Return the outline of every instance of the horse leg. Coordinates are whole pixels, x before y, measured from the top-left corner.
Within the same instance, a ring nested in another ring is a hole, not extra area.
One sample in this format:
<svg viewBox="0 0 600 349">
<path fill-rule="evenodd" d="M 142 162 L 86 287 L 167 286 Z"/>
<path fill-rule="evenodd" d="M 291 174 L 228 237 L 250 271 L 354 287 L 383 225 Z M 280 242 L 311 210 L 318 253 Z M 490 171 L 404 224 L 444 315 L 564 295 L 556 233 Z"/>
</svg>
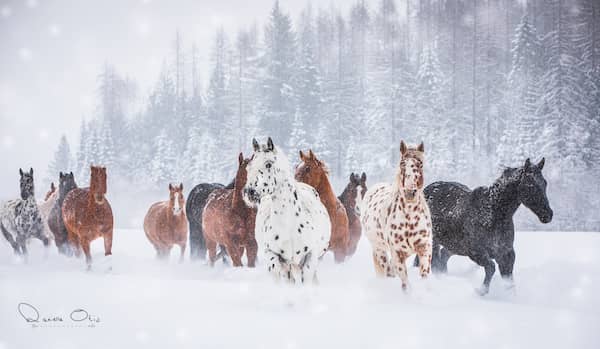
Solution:
<svg viewBox="0 0 600 349">
<path fill-rule="evenodd" d="M 499 270 L 502 277 L 505 280 L 512 286 L 513 284 L 513 270 L 515 259 L 515 254 L 514 249 L 511 249 L 504 254 L 504 255 L 497 259 Z"/>
<path fill-rule="evenodd" d="M 78 234 L 67 229 L 68 235 L 67 235 L 70 247 L 72 250 L 74 255 L 78 258 L 81 256 L 81 252 L 80 239 Z"/>
<path fill-rule="evenodd" d="M 185 253 L 186 247 L 186 242 L 184 239 L 183 241 L 179 243 L 180 251 L 181 252 L 179 261 L 181 264 L 184 260 Z"/>
<path fill-rule="evenodd" d="M 206 247 L 208 251 L 209 257 L 209 262 L 211 266 L 214 266 L 214 264 L 217 258 L 216 248 L 217 246 L 216 242 L 213 241 L 208 239 L 205 239 Z"/>
<path fill-rule="evenodd" d="M 485 276 L 482 287 L 477 291 L 481 295 L 486 295 L 489 291 L 489 286 L 492 278 L 495 272 L 495 265 L 494 261 L 490 258 L 488 254 L 484 252 L 480 252 L 469 256 L 470 259 L 485 269 Z"/>
<path fill-rule="evenodd" d="M 18 235 L 16 241 L 20 249 L 20 253 L 24 258 L 26 262 L 28 258 L 27 242 L 26 240 L 27 240 L 24 235 Z"/>
<path fill-rule="evenodd" d="M 316 273 L 316 264 L 318 263 L 318 259 L 313 256 L 312 252 L 305 256 L 305 258 L 300 265 L 301 269 L 300 281 L 304 284 L 304 283 L 311 282 L 316 285 L 318 284 L 318 281 Z"/>
<path fill-rule="evenodd" d="M 423 279 L 427 277 L 431 271 L 432 247 L 432 245 L 428 242 L 426 243 L 417 245 L 415 247 L 420 263 L 420 275 Z"/>
<path fill-rule="evenodd" d="M 408 256 L 406 252 L 400 250 L 392 252 L 392 256 L 393 268 L 396 273 L 400 278 L 402 283 L 402 289 L 406 291 L 408 286 L 408 278 L 406 265 L 405 263 Z M 425 264 L 423 260 L 421 265 Z"/>
<path fill-rule="evenodd" d="M 448 249 L 444 247 L 440 247 L 439 254 L 439 259 L 436 267 L 434 264 L 434 271 L 436 271 L 442 273 L 447 273 L 447 264 L 449 259 L 452 255 L 452 254 Z"/>
<path fill-rule="evenodd" d="M 242 266 L 241 257 L 241 253 L 239 253 L 243 250 L 233 242 L 231 240 L 226 246 L 226 250 L 227 252 L 230 256 L 234 267 L 240 267 Z"/>
<path fill-rule="evenodd" d="M 341 246 L 333 250 L 334 255 L 334 259 L 335 263 L 343 263 L 345 259 L 346 255 L 345 247 Z"/>
<path fill-rule="evenodd" d="M 267 262 L 267 268 L 268 270 L 276 281 L 279 281 L 284 274 L 287 278 L 287 274 L 284 269 L 284 265 L 280 259 L 279 255 L 275 254 L 270 249 L 265 252 L 265 259 Z"/>
<path fill-rule="evenodd" d="M 80 241 L 80 245 L 83 250 L 86 259 L 87 269 L 90 270 L 91 268 L 92 260 L 90 250 L 90 241 L 86 239 L 81 239 Z"/>
<path fill-rule="evenodd" d="M 189 234 L 190 256 L 192 260 L 200 259 L 204 260 L 206 257 L 206 251 L 207 249 L 204 238 L 201 224 L 199 224 L 193 220 L 189 220 Z"/>
<path fill-rule="evenodd" d="M 255 239 L 251 238 L 250 240 L 249 238 L 246 244 L 246 251 L 248 267 L 254 268 L 255 266 L 258 248 L 257 243 Z"/>
<path fill-rule="evenodd" d="M 15 254 L 20 254 L 20 248 L 18 244 L 14 239 L 12 235 L 6 229 L 3 224 L 0 223 L 0 229 L 7 240 L 13 249 Z"/>
<path fill-rule="evenodd" d="M 376 275 L 380 277 L 389 276 L 393 276 L 391 271 L 390 262 L 387 253 L 385 249 L 376 246 L 373 250 L 373 261 L 375 269 Z"/>
</svg>

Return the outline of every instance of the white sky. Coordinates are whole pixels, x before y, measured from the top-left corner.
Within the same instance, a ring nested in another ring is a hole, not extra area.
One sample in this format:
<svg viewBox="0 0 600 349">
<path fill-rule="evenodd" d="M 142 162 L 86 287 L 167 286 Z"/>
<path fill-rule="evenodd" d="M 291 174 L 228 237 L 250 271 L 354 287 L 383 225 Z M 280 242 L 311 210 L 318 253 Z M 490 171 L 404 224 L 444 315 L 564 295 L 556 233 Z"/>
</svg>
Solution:
<svg viewBox="0 0 600 349">
<path fill-rule="evenodd" d="M 104 62 L 113 63 L 121 74 L 130 76 L 138 82 L 140 94 L 145 96 L 157 77 L 163 60 L 170 52 L 175 31 L 179 28 L 187 50 L 195 42 L 198 46 L 202 65 L 206 68 L 213 36 L 216 28 L 222 25 L 230 34 L 257 21 L 261 28 L 273 4 L 273 0 L 27 0 L 0 0 L 0 199 L 16 195 L 18 187 L 18 167 L 35 167 L 38 184 L 45 174 L 47 165 L 56 147 L 61 134 L 66 133 L 73 149 L 77 143 L 77 133 L 82 116 L 90 117 L 94 110 L 94 99 L 96 78 Z M 281 7 L 295 20 L 308 0 L 280 0 Z M 312 0 L 313 7 L 326 6 L 340 7 L 345 14 L 354 0 L 340 0 L 322 1 Z M 207 73 L 203 71 L 202 78 L 206 79 Z M 46 189 L 37 187 L 38 193 Z"/>
</svg>

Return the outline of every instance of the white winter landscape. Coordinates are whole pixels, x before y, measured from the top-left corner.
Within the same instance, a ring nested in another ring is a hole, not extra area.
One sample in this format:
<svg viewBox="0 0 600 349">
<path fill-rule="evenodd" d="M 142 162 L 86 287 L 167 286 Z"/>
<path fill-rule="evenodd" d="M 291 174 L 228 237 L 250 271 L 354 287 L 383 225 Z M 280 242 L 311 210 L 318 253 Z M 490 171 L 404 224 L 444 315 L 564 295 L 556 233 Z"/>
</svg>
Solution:
<svg viewBox="0 0 600 349">
<path fill-rule="evenodd" d="M 116 230 L 112 261 L 105 261 L 101 239 L 92 244 L 94 266 L 92 271 L 86 272 L 83 260 L 65 258 L 51 248 L 47 257 L 43 257 L 43 246 L 36 241 L 31 244 L 31 255 L 28 264 L 16 259 L 7 243 L 0 246 L 0 348 L 98 348 L 117 347 L 172 348 L 176 347 L 205 348 L 580 348 L 597 348 L 600 341 L 600 235 L 596 233 L 558 232 L 516 232 L 515 289 L 507 289 L 498 274 L 493 278 L 490 294 L 482 297 L 474 292 L 483 279 L 483 270 L 464 257 L 451 257 L 448 274 L 420 281 L 414 267 L 409 270 L 411 289 L 407 294 L 402 292 L 399 279 L 379 279 L 375 277 L 368 242 L 363 237 L 356 255 L 345 264 L 337 265 L 330 254 L 321 263 L 319 286 L 297 287 L 274 283 L 261 262 L 255 269 L 227 267 L 218 263 L 213 269 L 201 263 L 177 262 L 179 250 L 173 249 L 169 263 L 155 261 L 154 251 L 141 230 Z M 63 316 L 63 323 L 39 324 L 35 327 L 25 321 L 17 310 L 21 301 L 33 305 L 43 317 Z M 90 322 L 76 323 L 69 319 L 69 313 L 81 308 L 100 321 L 89 327 Z M 107 271 L 110 262 L 113 271 Z"/>
</svg>

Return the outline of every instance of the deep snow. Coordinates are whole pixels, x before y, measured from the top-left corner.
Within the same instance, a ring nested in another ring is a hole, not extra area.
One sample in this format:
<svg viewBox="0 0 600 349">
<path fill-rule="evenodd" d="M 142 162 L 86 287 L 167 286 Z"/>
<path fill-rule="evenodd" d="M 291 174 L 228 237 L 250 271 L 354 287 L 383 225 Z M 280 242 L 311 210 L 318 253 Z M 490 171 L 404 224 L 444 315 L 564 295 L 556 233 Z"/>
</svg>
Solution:
<svg viewBox="0 0 600 349">
<path fill-rule="evenodd" d="M 234 269 L 219 264 L 213 269 L 200 263 L 177 263 L 179 250 L 174 249 L 168 264 L 154 260 L 154 251 L 141 230 L 117 230 L 114 235 L 112 272 L 105 272 L 110 261 L 104 260 L 102 240 L 93 242 L 94 270 L 85 272 L 84 260 L 62 258 L 53 247 L 45 260 L 42 246 L 36 241 L 30 244 L 31 259 L 25 264 L 14 256 L 7 243 L 0 243 L 0 348 L 48 348 L 179 347 L 212 348 L 234 347 L 255 348 L 434 348 L 597 348 L 600 344 L 600 233 L 518 232 L 516 238 L 517 259 L 515 269 L 516 289 L 508 291 L 497 273 L 492 282 L 490 295 L 483 297 L 477 296 L 474 290 L 482 281 L 484 271 L 465 258 L 453 256 L 449 265 L 449 275 L 418 280 L 416 268 L 410 268 L 409 275 L 412 287 L 408 294 L 402 294 L 399 279 L 377 279 L 374 274 L 368 242 L 363 237 L 356 255 L 345 264 L 335 265 L 330 254 L 320 266 L 320 286 L 294 287 L 274 283 L 261 264 L 257 269 Z M 20 301 L 35 305 L 41 316 L 62 316 L 66 321 L 61 324 L 34 328 L 23 319 L 17 310 Z M 80 307 L 101 320 L 95 327 L 73 327 L 69 313 Z"/>
</svg>

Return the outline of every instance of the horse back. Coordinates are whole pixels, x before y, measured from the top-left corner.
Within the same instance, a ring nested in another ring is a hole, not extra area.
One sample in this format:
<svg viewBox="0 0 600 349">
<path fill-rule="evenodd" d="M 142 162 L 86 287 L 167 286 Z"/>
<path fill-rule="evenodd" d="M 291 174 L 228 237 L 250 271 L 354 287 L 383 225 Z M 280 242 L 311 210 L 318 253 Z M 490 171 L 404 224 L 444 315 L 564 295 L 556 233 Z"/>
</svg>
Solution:
<svg viewBox="0 0 600 349">
<path fill-rule="evenodd" d="M 433 228 L 434 241 L 437 240 L 444 244 L 451 240 L 463 239 L 464 234 L 464 227 L 465 215 L 470 204 L 472 192 L 468 187 L 460 183 L 454 182 L 434 182 L 424 189 L 425 196 L 430 210 Z"/>
<path fill-rule="evenodd" d="M 192 189 L 188 195 L 186 203 L 186 212 L 188 220 L 196 223 L 200 225 L 202 224 L 202 212 L 208 200 L 209 195 L 216 189 L 223 188 L 224 186 L 218 183 L 202 183 L 197 185 Z"/>
</svg>

